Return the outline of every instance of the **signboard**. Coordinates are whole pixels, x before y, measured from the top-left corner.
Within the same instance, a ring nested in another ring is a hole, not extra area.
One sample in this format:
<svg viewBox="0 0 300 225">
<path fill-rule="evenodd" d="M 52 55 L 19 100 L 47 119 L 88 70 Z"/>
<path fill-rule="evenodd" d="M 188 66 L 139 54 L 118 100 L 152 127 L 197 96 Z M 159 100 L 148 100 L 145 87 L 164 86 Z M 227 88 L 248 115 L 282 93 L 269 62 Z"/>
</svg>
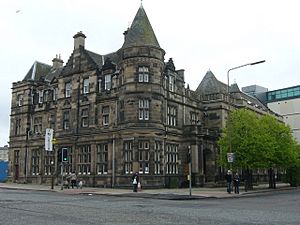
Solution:
<svg viewBox="0 0 300 225">
<path fill-rule="evenodd" d="M 227 153 L 227 159 L 228 163 L 233 163 L 235 159 L 235 153 Z"/>
<path fill-rule="evenodd" d="M 53 136 L 53 129 L 49 128 L 46 129 L 45 140 L 45 150 L 48 151 L 53 151 L 53 142 L 52 144 Z"/>
</svg>

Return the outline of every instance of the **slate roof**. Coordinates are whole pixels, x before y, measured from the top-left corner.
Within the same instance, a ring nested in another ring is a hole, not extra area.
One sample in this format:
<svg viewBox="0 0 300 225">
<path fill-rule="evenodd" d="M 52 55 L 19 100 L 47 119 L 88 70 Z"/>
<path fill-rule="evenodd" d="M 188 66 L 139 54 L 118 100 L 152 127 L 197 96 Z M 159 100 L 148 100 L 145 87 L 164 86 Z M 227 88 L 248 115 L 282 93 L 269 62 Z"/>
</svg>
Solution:
<svg viewBox="0 0 300 225">
<path fill-rule="evenodd" d="M 196 90 L 196 94 L 197 93 L 201 95 L 209 94 L 222 93 L 226 93 L 227 91 L 227 85 L 223 83 L 216 79 L 215 75 L 209 70 L 204 77 L 199 85 Z"/>
<path fill-rule="evenodd" d="M 51 70 L 52 66 L 36 61 L 34 63 L 24 78 L 23 81 L 32 80 L 37 81 L 46 76 Z"/>
<path fill-rule="evenodd" d="M 144 9 L 142 5 L 141 5 L 134 19 L 134 20 L 125 37 L 125 41 L 122 47 L 123 48 L 125 48 L 135 46 L 151 46 L 160 47 L 152 27 Z"/>
</svg>

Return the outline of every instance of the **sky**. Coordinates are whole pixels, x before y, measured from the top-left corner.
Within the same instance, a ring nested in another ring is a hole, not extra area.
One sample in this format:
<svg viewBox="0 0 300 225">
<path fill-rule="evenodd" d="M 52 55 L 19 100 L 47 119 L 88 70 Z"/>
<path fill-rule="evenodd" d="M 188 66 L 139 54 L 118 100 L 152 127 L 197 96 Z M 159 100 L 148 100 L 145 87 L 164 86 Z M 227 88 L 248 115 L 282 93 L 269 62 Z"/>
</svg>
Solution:
<svg viewBox="0 0 300 225">
<path fill-rule="evenodd" d="M 189 84 L 191 90 L 195 90 L 208 70 L 211 70 L 220 81 L 227 83 L 227 71 L 234 67 L 266 59 L 265 63 L 233 70 L 229 73 L 230 83 L 236 82 L 240 88 L 246 86 L 256 84 L 272 90 L 293 86 L 300 85 L 300 31 L 299 27 L 300 15 L 299 11 L 300 1 L 296 0 L 185 0 L 143 0 L 143 6 L 147 14 L 160 45 L 166 51 L 165 60 L 173 58 L 176 69 L 184 69 L 186 85 Z M 87 37 L 85 43 L 86 49 L 101 54 L 106 54 L 118 50 L 122 45 L 124 40 L 123 33 L 132 22 L 138 9 L 141 4 L 141 0 L 10 0 L 0 0 L 0 64 L 1 68 L 0 97 L 1 101 L 0 120 L 0 146 L 6 145 L 9 139 L 9 131 L 12 83 L 22 80 L 34 62 L 37 61 L 52 65 L 52 59 L 59 53 L 66 63 L 73 50 L 73 37 L 78 31 L 82 31 Z"/>
</svg>

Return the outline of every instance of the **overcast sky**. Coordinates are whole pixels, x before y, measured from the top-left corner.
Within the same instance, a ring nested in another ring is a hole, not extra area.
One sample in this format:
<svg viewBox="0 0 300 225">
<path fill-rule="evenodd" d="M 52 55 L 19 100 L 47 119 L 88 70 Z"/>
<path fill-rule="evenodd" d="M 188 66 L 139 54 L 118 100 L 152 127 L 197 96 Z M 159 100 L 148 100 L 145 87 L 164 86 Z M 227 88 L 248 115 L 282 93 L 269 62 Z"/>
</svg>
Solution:
<svg viewBox="0 0 300 225">
<path fill-rule="evenodd" d="M 192 90 L 196 89 L 206 72 L 210 69 L 220 81 L 227 83 L 227 71 L 233 67 L 261 60 L 267 60 L 262 64 L 246 67 L 230 72 L 230 83 L 235 82 L 241 87 L 255 84 L 263 86 L 271 90 L 292 86 L 299 85 L 300 65 L 300 31 L 299 27 L 300 15 L 299 11 L 300 1 L 296 0 L 187 0 L 144 0 L 143 5 L 160 45 L 166 52 L 165 60 L 172 58 L 177 69 L 185 69 L 185 80 Z M 0 121 L 0 146 L 7 144 L 9 133 L 9 118 L 11 102 L 11 83 L 22 80 L 34 62 L 39 61 L 51 65 L 56 54 L 60 54 L 65 63 L 73 51 L 73 35 L 81 30 L 86 36 L 86 49 L 101 54 L 106 54 L 117 50 L 123 45 L 123 33 L 132 21 L 140 5 L 140 0 L 0 0 L 0 55 L 1 69 L 0 96 L 1 100 Z"/>
</svg>

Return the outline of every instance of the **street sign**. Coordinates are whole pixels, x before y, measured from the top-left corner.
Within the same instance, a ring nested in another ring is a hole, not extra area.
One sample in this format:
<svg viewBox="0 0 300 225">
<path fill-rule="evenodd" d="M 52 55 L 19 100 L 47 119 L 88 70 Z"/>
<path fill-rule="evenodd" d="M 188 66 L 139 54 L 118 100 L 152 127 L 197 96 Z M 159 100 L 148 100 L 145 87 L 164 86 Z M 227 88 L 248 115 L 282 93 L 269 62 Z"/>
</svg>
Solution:
<svg viewBox="0 0 300 225">
<path fill-rule="evenodd" d="M 233 163 L 235 159 L 235 153 L 227 153 L 227 159 L 228 163 Z"/>
<path fill-rule="evenodd" d="M 48 151 L 53 151 L 53 142 L 52 144 L 53 136 L 53 129 L 50 128 L 46 128 L 45 141 L 45 150 Z"/>
</svg>

